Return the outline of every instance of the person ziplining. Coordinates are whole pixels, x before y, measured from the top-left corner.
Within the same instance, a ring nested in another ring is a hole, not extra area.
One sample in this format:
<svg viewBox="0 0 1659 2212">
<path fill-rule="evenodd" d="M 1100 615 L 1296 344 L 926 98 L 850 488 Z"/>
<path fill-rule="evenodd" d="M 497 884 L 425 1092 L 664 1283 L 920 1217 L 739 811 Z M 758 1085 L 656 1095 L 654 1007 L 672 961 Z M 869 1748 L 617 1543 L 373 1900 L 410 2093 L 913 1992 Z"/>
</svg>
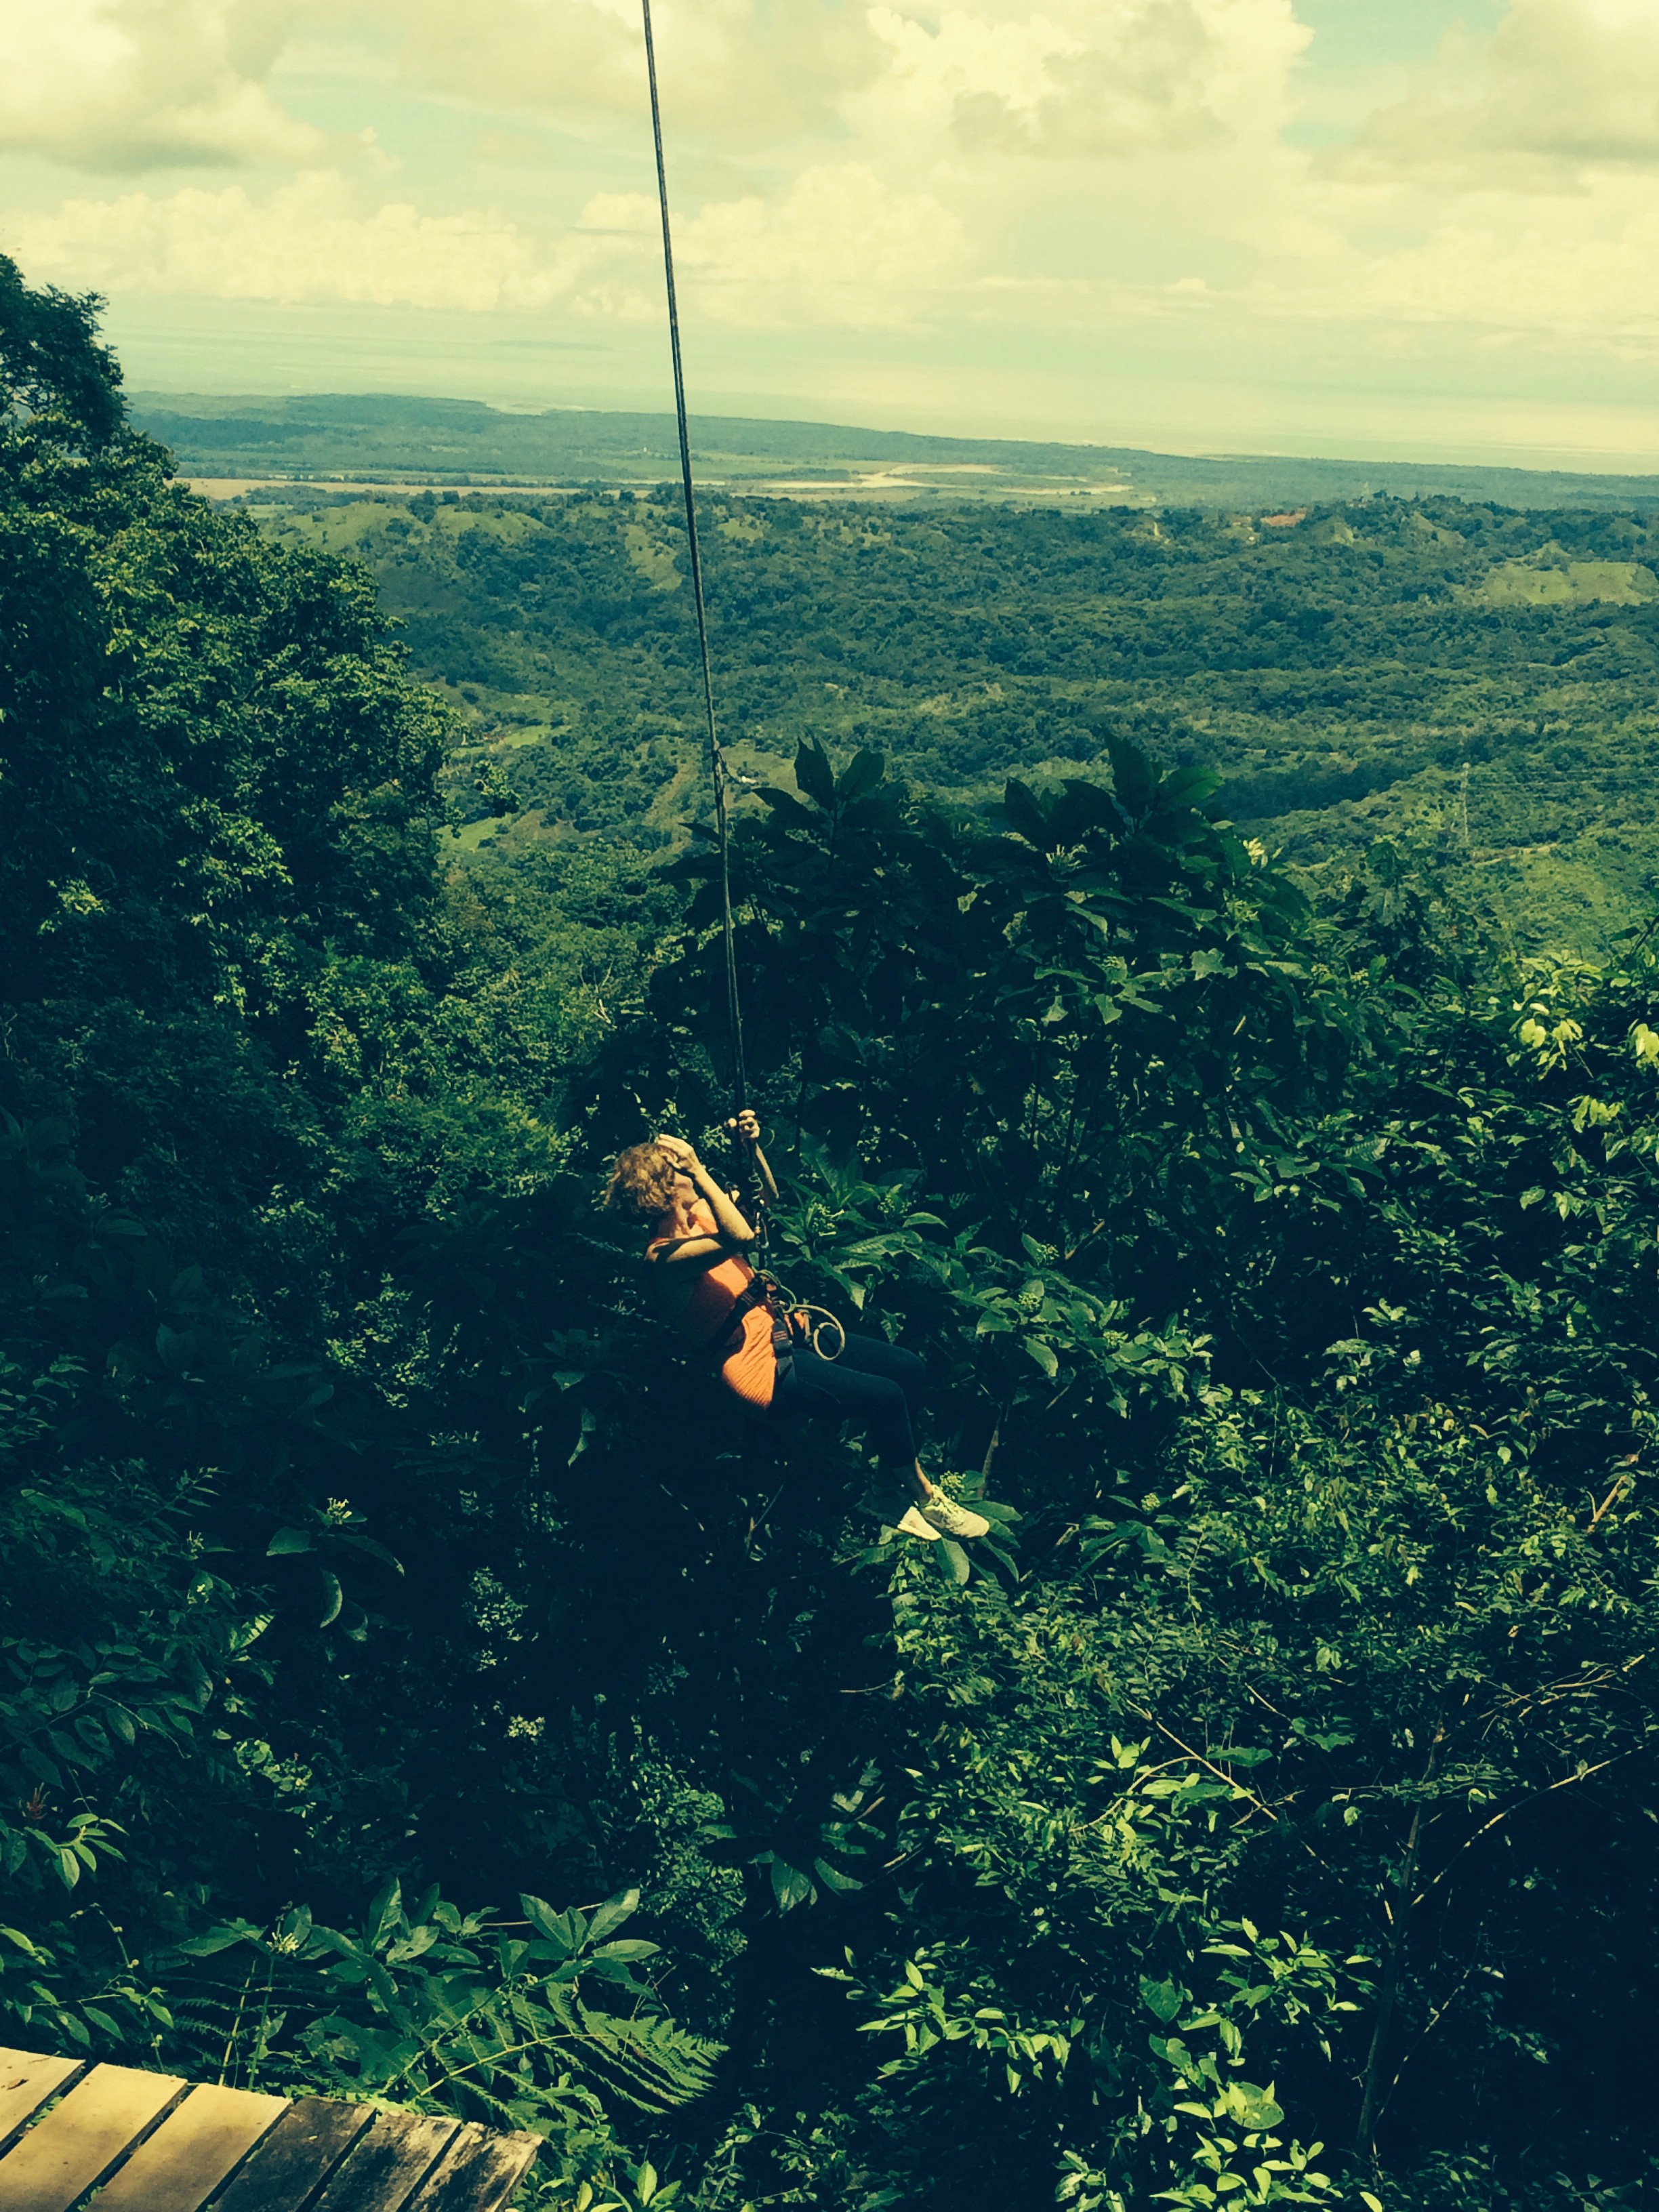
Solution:
<svg viewBox="0 0 1659 2212">
<path fill-rule="evenodd" d="M 727 771 L 718 733 L 695 498 L 657 72 L 649 0 L 641 1 L 659 207 L 689 566 L 698 641 L 720 872 L 726 994 L 735 1115 L 729 1127 L 746 1159 L 757 1224 L 751 1223 L 684 1140 L 662 1134 L 618 1156 L 607 1194 L 610 1202 L 630 1205 L 652 1230 L 647 1252 L 663 1315 L 714 1358 L 723 1382 L 745 1407 L 787 1437 L 816 1413 L 854 1421 L 864 1429 L 875 1454 L 880 1487 L 873 1504 L 895 1528 L 925 1540 L 983 1536 L 990 1522 L 952 1500 L 926 1475 L 916 1455 L 913 1423 L 925 1370 L 919 1358 L 881 1338 L 849 1334 L 831 1321 L 841 1346 L 832 1359 L 818 1349 L 818 1337 L 750 1261 L 762 1237 L 757 1218 L 778 1194 L 749 1102 L 731 887 Z"/>
<path fill-rule="evenodd" d="M 629 1206 L 650 1228 L 645 1252 L 662 1316 L 711 1357 L 727 1390 L 784 1441 L 793 1439 L 815 1416 L 862 1427 L 876 1456 L 878 1488 L 866 1503 L 899 1532 L 932 1542 L 945 1534 L 962 1540 L 987 1534 L 989 1521 L 954 1501 L 925 1474 L 917 1455 L 913 1426 L 927 1370 L 920 1357 L 878 1336 L 849 1334 L 832 1324 L 842 1344 L 833 1360 L 817 1350 L 801 1321 L 750 1258 L 761 1234 L 685 1140 L 661 1134 L 619 1155 L 607 1190 L 608 1202 Z M 749 1157 L 755 1188 L 763 1205 L 777 1196 L 754 1113 L 745 1108 L 735 1119 L 732 1133 Z"/>
</svg>

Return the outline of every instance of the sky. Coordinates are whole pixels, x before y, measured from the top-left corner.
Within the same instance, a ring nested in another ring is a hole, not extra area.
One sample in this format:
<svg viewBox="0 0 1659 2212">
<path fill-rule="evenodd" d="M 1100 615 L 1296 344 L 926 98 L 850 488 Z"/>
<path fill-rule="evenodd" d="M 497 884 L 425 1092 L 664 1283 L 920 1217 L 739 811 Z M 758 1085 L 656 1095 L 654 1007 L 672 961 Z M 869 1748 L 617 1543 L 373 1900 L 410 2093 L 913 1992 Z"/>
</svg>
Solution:
<svg viewBox="0 0 1659 2212">
<path fill-rule="evenodd" d="M 693 408 L 896 428 L 1163 447 L 1659 471 L 1659 0 L 969 0 L 929 13 L 860 0 L 657 0 L 654 14 Z M 0 0 L 0 244 L 32 281 L 101 292 L 131 386 L 207 393 L 405 391 L 514 406 L 665 407 L 672 397 L 638 0 Z"/>
</svg>

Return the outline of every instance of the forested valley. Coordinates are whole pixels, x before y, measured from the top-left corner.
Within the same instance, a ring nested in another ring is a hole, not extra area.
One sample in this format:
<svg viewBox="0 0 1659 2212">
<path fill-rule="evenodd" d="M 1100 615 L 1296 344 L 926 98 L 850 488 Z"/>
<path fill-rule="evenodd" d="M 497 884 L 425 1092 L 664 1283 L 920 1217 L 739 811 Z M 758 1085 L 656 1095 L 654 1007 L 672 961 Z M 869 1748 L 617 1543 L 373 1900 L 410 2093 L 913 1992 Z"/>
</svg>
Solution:
<svg viewBox="0 0 1659 2212">
<path fill-rule="evenodd" d="M 1284 524 L 1195 514 L 851 516 L 757 502 L 710 512 L 711 587 L 734 753 L 752 775 L 732 857 L 753 1076 L 784 1188 L 772 1258 L 792 1287 L 925 1355 L 928 1459 L 986 1504 L 991 1539 L 917 1547 L 855 1516 L 860 1447 L 824 1436 L 781 1451 L 652 1315 L 631 1232 L 596 1205 L 609 1157 L 656 1127 L 714 1146 L 727 1103 L 717 883 L 691 774 L 693 647 L 665 502 L 364 501 L 249 515 L 209 506 L 129 426 L 89 302 L 31 291 L 0 261 L 0 2040 L 537 2129 L 546 2148 L 520 2202 L 556 2212 L 1333 2204 L 1380 2212 L 1608 2212 L 1650 2201 L 1659 1863 L 1654 1502 L 1659 1047 L 1643 769 L 1656 599 L 1643 521 L 1379 503 Z M 1563 888 L 1577 938 L 1486 890 L 1481 764 L 1607 779 L 1631 854 L 1604 905 Z M 1435 800 L 1375 820 L 1390 759 Z"/>
<path fill-rule="evenodd" d="M 1656 890 L 1650 831 L 1659 649 L 1659 520 L 1640 510 L 1516 511 L 1450 499 L 1382 499 L 1267 514 L 981 505 L 839 507 L 780 498 L 708 498 L 704 553 L 726 738 L 740 766 L 786 785 L 798 743 L 878 750 L 921 791 L 974 805 L 994 799 L 1009 772 L 1040 784 L 1097 772 L 1116 738 L 1164 766 L 1218 769 L 1227 814 L 1297 866 L 1347 860 L 1385 836 L 1415 850 L 1522 951 L 1549 942 L 1593 953 L 1650 909 Z M 251 494 L 252 514 L 277 544 L 349 554 L 370 566 L 421 673 L 465 719 L 459 797 L 471 834 L 521 845 L 598 832 L 648 846 L 679 836 L 702 793 L 701 714 L 678 489 L 548 497 L 429 492 L 356 497 L 293 489 Z"/>
</svg>

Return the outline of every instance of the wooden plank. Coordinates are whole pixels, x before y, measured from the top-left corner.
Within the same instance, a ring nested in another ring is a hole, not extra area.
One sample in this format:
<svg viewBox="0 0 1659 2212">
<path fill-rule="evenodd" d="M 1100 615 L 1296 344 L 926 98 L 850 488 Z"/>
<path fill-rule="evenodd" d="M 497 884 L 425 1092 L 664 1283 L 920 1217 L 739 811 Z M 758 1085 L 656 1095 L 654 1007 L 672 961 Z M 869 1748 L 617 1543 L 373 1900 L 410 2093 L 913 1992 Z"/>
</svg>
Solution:
<svg viewBox="0 0 1659 2212">
<path fill-rule="evenodd" d="M 404 2112 L 379 2113 L 372 2128 L 359 2141 L 318 2198 L 314 2212 L 401 2212 L 459 2130 L 453 2118 L 430 2118 Z"/>
<path fill-rule="evenodd" d="M 84 2071 L 84 2061 L 0 2049 L 0 2154 L 4 2150 L 40 2106 Z"/>
<path fill-rule="evenodd" d="M 98 2065 L 0 2161 L 0 2212 L 65 2212 L 132 2147 L 188 2086 L 179 2078 L 108 2065 Z"/>
<path fill-rule="evenodd" d="M 465 2125 L 409 2205 L 407 2212 L 501 2212 L 538 2155 L 543 2139 L 532 2133 L 500 2133 L 476 2125 Z"/>
<path fill-rule="evenodd" d="M 98 2212 L 198 2212 L 289 2107 L 285 2099 L 206 2084 L 192 2090 L 118 2171 L 97 2198 Z"/>
<path fill-rule="evenodd" d="M 371 2124 L 374 2115 L 370 2108 L 309 2097 L 291 2106 L 232 2181 L 215 2207 L 215 2212 L 308 2212 L 326 2181 Z"/>
</svg>

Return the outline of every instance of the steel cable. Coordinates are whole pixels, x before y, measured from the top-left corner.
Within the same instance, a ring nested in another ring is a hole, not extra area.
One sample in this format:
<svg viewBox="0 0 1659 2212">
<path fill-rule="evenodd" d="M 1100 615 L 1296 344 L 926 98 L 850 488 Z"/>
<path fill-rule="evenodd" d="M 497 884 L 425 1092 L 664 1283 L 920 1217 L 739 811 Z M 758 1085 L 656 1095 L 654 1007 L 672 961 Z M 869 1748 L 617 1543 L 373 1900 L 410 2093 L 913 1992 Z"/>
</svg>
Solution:
<svg viewBox="0 0 1659 2212">
<path fill-rule="evenodd" d="M 741 1111 L 749 1103 L 731 890 L 729 831 L 726 766 L 718 735 L 694 489 L 672 237 L 672 230 L 650 2 L 641 0 L 644 34 L 660 210 L 672 367 L 690 568 L 699 645 L 719 856 L 728 1025 L 735 1111 Z"/>
</svg>

